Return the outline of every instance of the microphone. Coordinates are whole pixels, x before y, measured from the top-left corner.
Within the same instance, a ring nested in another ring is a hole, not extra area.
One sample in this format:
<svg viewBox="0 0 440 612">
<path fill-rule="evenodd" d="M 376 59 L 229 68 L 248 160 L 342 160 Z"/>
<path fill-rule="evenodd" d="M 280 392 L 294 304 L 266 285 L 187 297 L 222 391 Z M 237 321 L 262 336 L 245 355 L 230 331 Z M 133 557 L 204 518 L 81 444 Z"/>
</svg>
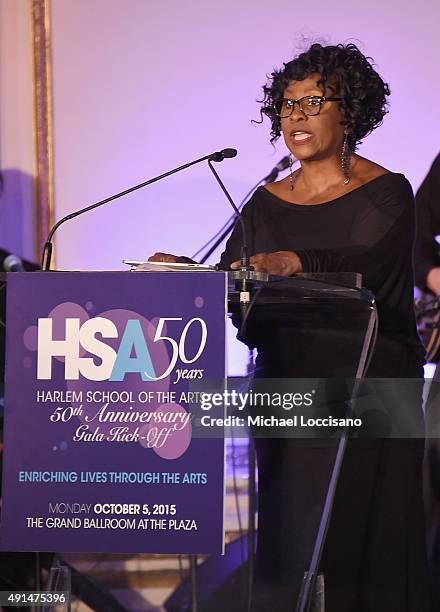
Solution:
<svg viewBox="0 0 440 612">
<path fill-rule="evenodd" d="M 25 271 L 22 259 L 18 256 L 14 254 L 9 254 L 3 261 L 3 267 L 6 272 L 23 272 Z"/>
<path fill-rule="evenodd" d="M 214 153 L 209 156 L 208 161 L 212 161 L 219 162 L 223 161 L 223 159 L 228 158 L 233 158 L 237 156 L 237 150 L 232 148 L 228 148 Z"/>
<path fill-rule="evenodd" d="M 52 239 L 55 232 L 61 225 L 67 221 L 103 205 L 162 179 L 196 164 L 206 161 L 211 162 L 220 162 L 227 158 L 231 158 L 237 156 L 237 150 L 232 148 L 228 148 L 204 156 L 146 181 L 86 207 L 67 215 L 61 219 L 54 225 L 50 231 L 46 242 L 43 249 L 41 269 L 44 271 L 49 271 L 50 267 L 53 246 L 52 245 Z"/>
<path fill-rule="evenodd" d="M 290 164 L 290 157 L 285 155 L 271 171 L 263 180 L 264 183 L 269 183 L 275 181 L 278 176 L 279 172 L 280 172 L 288 168 Z"/>
</svg>

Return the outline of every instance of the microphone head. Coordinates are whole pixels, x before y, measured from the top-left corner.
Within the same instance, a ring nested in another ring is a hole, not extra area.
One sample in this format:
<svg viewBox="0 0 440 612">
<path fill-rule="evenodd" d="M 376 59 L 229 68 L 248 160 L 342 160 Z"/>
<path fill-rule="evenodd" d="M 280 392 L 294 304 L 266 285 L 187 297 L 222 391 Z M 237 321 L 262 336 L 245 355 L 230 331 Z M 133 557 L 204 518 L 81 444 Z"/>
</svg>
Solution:
<svg viewBox="0 0 440 612">
<path fill-rule="evenodd" d="M 226 148 L 228 149 L 224 149 L 220 152 L 224 159 L 225 158 L 233 158 L 237 156 L 237 150 L 232 148 Z"/>
<path fill-rule="evenodd" d="M 232 158 L 236 156 L 237 154 L 237 149 L 228 148 L 220 151 L 214 152 L 209 158 L 210 161 L 220 162 L 224 160 L 226 158 Z"/>
<path fill-rule="evenodd" d="M 14 254 L 10 254 L 4 259 L 3 264 L 3 269 L 7 272 L 11 272 L 24 271 L 23 263 L 22 259 L 18 256 Z"/>
</svg>

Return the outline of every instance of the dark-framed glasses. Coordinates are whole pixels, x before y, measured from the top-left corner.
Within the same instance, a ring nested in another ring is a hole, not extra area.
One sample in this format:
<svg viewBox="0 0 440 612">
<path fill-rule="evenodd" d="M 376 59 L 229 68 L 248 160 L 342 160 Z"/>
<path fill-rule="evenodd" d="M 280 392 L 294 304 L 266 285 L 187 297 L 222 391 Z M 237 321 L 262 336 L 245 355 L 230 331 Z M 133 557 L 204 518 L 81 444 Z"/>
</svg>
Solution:
<svg viewBox="0 0 440 612">
<path fill-rule="evenodd" d="M 322 105 L 327 101 L 341 101 L 342 98 L 337 97 L 318 96 L 314 95 L 312 96 L 305 96 L 299 99 L 292 99 L 284 98 L 276 100 L 272 103 L 276 114 L 281 119 L 290 117 L 296 104 L 298 104 L 299 108 L 305 115 L 310 116 L 319 115 Z"/>
</svg>

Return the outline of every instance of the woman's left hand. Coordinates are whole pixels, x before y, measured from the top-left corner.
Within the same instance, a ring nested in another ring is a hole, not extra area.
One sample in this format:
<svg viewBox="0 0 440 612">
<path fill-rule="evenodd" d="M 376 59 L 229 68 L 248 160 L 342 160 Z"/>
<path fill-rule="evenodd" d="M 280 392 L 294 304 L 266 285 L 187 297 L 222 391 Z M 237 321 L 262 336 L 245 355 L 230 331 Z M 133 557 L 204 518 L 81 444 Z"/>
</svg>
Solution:
<svg viewBox="0 0 440 612">
<path fill-rule="evenodd" d="M 255 271 L 259 271 L 266 272 L 273 275 L 288 276 L 302 271 L 302 267 L 301 260 L 295 252 L 289 251 L 279 251 L 275 252 L 254 254 L 250 259 L 250 264 L 254 267 Z M 240 267 L 240 261 L 234 261 L 231 265 L 231 270 L 238 270 Z"/>
</svg>

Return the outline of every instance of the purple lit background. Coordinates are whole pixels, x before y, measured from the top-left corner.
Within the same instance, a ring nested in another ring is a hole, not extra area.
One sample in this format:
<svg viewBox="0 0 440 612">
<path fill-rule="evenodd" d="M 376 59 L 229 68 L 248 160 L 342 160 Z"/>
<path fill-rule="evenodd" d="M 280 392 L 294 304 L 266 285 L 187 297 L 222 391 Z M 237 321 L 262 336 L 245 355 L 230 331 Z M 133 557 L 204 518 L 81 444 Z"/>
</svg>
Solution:
<svg viewBox="0 0 440 612">
<path fill-rule="evenodd" d="M 52 3 L 56 218 L 190 160 L 225 147 L 238 148 L 238 158 L 225 161 L 217 168 L 237 203 L 259 178 L 265 176 L 287 151 L 281 141 L 274 150 L 269 141 L 269 124 L 253 125 L 250 120 L 259 118 L 258 98 L 266 75 L 315 40 L 331 43 L 352 41 L 373 58 L 380 73 L 391 84 L 391 109 L 382 127 L 366 139 L 359 152 L 392 170 L 405 173 L 416 190 L 440 147 L 438 112 L 437 104 L 423 105 L 423 113 L 414 102 L 417 95 L 428 93 L 432 100 L 440 99 L 440 81 L 435 78 L 440 51 L 440 38 L 437 31 L 440 20 L 440 4 L 436 1 L 385 3 L 375 0 L 365 3 L 343 0 L 336 3 L 309 3 L 245 1 L 203 2 L 198 0 L 187 3 L 168 0 L 159 3 L 142 0 L 67 0 Z M 56 266 L 61 269 L 121 269 L 123 258 L 141 259 L 158 250 L 191 255 L 223 224 L 231 209 L 204 163 L 62 226 L 57 235 Z"/>
<path fill-rule="evenodd" d="M 222 147 L 235 146 L 240 152 L 236 159 L 223 162 L 219 170 L 238 201 L 256 179 L 265 174 L 286 151 L 280 142 L 275 154 L 268 142 L 268 125 L 252 126 L 250 120 L 258 117 L 257 98 L 266 73 L 292 56 L 302 36 L 337 41 L 355 39 L 364 51 L 375 58 L 380 72 L 392 85 L 392 110 L 383 127 L 366 140 L 361 152 L 393 169 L 404 171 L 417 186 L 440 145 L 433 126 L 439 125 L 436 105 L 420 114 L 415 110 L 413 95 L 428 91 L 435 100 L 440 88 L 434 76 L 440 49 L 434 15 L 440 9 L 432 1 L 430 11 L 422 10 L 423 3 L 400 3 L 398 8 L 373 2 L 355 9 L 352 2 L 321 3 L 318 11 L 309 11 L 309 5 L 281 1 L 271 5 L 257 2 L 192 3 L 106 0 L 65 0 L 52 6 L 56 155 L 56 217 L 186 161 Z M 130 196 L 61 229 L 58 238 L 58 265 L 115 268 L 123 257 L 141 257 L 159 248 L 190 254 L 229 214 L 228 205 L 204 165 Z M 417 126 L 409 120 L 417 115 Z"/>
</svg>

